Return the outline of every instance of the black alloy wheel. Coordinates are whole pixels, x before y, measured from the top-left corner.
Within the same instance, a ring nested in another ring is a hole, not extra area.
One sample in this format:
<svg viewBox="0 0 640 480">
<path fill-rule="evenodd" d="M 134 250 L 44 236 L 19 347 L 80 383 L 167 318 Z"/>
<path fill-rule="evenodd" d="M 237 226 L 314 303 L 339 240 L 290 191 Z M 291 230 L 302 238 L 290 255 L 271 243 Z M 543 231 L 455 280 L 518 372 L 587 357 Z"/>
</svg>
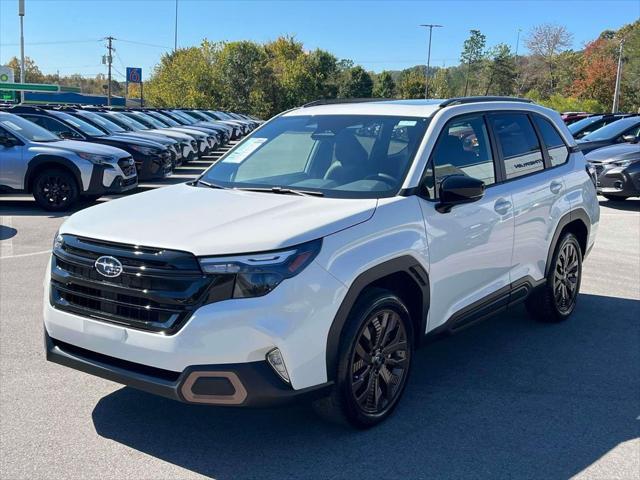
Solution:
<svg viewBox="0 0 640 480">
<path fill-rule="evenodd" d="M 407 342 L 407 333 L 398 313 L 389 309 L 374 311 L 363 327 L 353 350 L 351 361 L 351 392 L 360 409 L 365 413 L 377 415 L 384 414 L 385 410 L 394 403 L 406 378 L 410 353 Z"/>
<path fill-rule="evenodd" d="M 79 191 L 75 180 L 71 174 L 63 170 L 55 169 L 48 169 L 38 174 L 34 182 L 33 193 L 35 199 L 40 206 L 46 210 L 55 211 L 65 210 L 78 200 Z"/>
<path fill-rule="evenodd" d="M 578 290 L 579 260 L 578 246 L 570 242 L 566 242 L 562 247 L 557 257 L 553 279 L 554 297 L 558 310 L 562 313 L 570 312 L 573 308 L 576 300 Z"/>
</svg>

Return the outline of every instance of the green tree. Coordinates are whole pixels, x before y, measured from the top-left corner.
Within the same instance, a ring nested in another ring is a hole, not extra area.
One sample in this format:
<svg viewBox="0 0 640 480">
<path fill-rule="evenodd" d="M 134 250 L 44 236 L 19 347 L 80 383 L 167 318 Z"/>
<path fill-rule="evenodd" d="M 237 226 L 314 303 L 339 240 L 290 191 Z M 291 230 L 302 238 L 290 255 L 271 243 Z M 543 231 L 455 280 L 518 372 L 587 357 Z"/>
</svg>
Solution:
<svg viewBox="0 0 640 480">
<path fill-rule="evenodd" d="M 512 95 L 515 89 L 516 69 L 515 60 L 508 45 L 501 43 L 491 49 L 488 53 L 488 68 L 486 88 L 484 94 L 487 95 L 491 94 L 498 95 Z"/>
<path fill-rule="evenodd" d="M 473 91 L 473 87 L 476 82 L 472 80 L 472 76 L 476 73 L 474 67 L 483 59 L 486 40 L 486 36 L 476 29 L 470 31 L 470 35 L 463 45 L 463 50 L 461 54 L 461 62 L 467 65 L 465 85 L 464 92 L 464 96 L 471 95 Z"/>
<path fill-rule="evenodd" d="M 426 85 L 423 70 L 419 67 L 415 67 L 410 69 L 407 69 L 401 72 L 397 85 L 397 93 L 400 98 L 409 99 L 424 98 L 425 87 Z"/>
<path fill-rule="evenodd" d="M 341 98 L 370 98 L 372 95 L 373 81 L 369 73 L 360 66 L 356 66 L 348 70 L 339 86 L 338 95 Z"/>
<path fill-rule="evenodd" d="M 373 90 L 373 97 L 382 98 L 393 98 L 395 94 L 395 83 L 390 73 L 386 71 L 382 72 L 376 76 L 375 83 Z"/>
<path fill-rule="evenodd" d="M 453 92 L 450 85 L 449 74 L 449 69 L 443 68 L 438 68 L 432 80 L 431 87 L 432 92 L 433 90 L 433 98 L 444 99 L 454 96 Z"/>
</svg>

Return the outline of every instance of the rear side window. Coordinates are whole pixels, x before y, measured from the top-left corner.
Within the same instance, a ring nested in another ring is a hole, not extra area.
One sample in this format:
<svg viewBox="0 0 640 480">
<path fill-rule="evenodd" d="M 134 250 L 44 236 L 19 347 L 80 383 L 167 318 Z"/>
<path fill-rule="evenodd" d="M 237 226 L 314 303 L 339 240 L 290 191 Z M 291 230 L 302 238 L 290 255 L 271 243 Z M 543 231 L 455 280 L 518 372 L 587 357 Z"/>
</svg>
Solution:
<svg viewBox="0 0 640 480">
<path fill-rule="evenodd" d="M 557 130 L 549 121 L 536 115 L 534 117 L 534 121 L 541 134 L 543 140 L 546 146 L 551 162 L 551 166 L 556 166 L 566 163 L 569 155 L 569 151 Z"/>
<path fill-rule="evenodd" d="M 453 118 L 445 126 L 433 150 L 432 159 L 426 172 L 425 182 L 431 198 L 436 198 L 439 185 L 445 177 L 452 175 L 466 175 L 483 181 L 487 186 L 495 183 L 496 179 L 492 154 L 486 125 L 482 114 Z"/>
<path fill-rule="evenodd" d="M 497 142 L 501 149 L 504 164 L 506 179 L 513 179 L 545 169 L 542 152 L 536 133 L 526 114 L 512 113 L 490 115 Z"/>
</svg>

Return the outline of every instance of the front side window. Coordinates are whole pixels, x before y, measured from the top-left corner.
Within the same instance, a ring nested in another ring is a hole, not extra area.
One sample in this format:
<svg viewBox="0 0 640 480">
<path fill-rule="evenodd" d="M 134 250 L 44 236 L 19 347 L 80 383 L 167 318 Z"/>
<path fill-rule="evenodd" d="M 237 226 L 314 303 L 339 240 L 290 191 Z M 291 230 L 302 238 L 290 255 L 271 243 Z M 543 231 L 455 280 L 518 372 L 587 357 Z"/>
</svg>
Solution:
<svg viewBox="0 0 640 480">
<path fill-rule="evenodd" d="M 63 123 L 55 119 L 48 117 L 37 115 L 24 115 L 24 118 L 36 124 L 60 137 L 64 134 L 68 135 L 70 137 L 75 137 L 80 138 L 80 135 L 72 129 Z"/>
<path fill-rule="evenodd" d="M 361 115 L 281 116 L 268 123 L 253 136 L 247 138 L 205 173 L 202 180 L 221 186 L 234 188 L 277 187 L 301 191 L 311 191 L 331 197 L 352 198 L 375 198 L 395 195 L 399 189 L 424 135 L 428 122 L 426 118 L 409 118 L 393 116 Z"/>
<path fill-rule="evenodd" d="M 535 115 L 534 120 L 544 142 L 548 152 L 552 166 L 555 166 L 563 164 L 568 160 L 569 151 L 560 135 L 554 126 L 547 120 Z"/>
<path fill-rule="evenodd" d="M 527 115 L 519 113 L 505 113 L 490 116 L 497 141 L 501 149 L 504 164 L 506 179 L 511 179 L 543 170 L 544 164 L 541 147 L 534 129 Z"/>
<path fill-rule="evenodd" d="M 452 175 L 466 175 L 481 180 L 488 186 L 496 182 L 494 164 L 486 125 L 482 115 L 471 115 L 454 119 L 447 123 L 438 139 L 433 151 L 429 169 L 427 171 L 425 181 L 431 198 L 436 198 L 439 185 L 445 177 Z"/>
</svg>

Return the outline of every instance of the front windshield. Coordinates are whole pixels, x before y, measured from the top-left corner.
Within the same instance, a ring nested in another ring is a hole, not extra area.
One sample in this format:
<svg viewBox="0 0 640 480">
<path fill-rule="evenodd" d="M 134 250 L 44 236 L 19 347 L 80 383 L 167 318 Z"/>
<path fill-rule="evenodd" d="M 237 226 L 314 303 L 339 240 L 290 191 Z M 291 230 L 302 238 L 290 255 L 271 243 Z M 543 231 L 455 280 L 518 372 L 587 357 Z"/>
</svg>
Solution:
<svg viewBox="0 0 640 480">
<path fill-rule="evenodd" d="M 115 117 L 119 120 L 130 128 L 137 131 L 140 130 L 148 130 L 149 128 L 141 123 L 120 112 L 111 112 L 106 115 L 111 115 Z"/>
<path fill-rule="evenodd" d="M 576 134 L 584 128 L 597 121 L 603 117 L 597 116 L 590 117 L 584 118 L 578 121 L 573 123 L 568 126 L 569 131 L 573 134 Z"/>
<path fill-rule="evenodd" d="M 81 117 L 85 117 L 89 120 L 93 122 L 101 127 L 111 133 L 122 133 L 127 131 L 120 126 L 113 122 L 95 113 L 91 112 L 83 112 L 81 113 L 76 113 L 75 116 Z"/>
<path fill-rule="evenodd" d="M 102 137 L 107 135 L 104 131 L 90 124 L 85 121 L 67 113 L 61 112 L 55 112 L 55 116 L 63 120 L 72 125 L 78 129 L 85 134 L 91 137 Z"/>
<path fill-rule="evenodd" d="M 210 184 L 232 188 L 271 188 L 315 192 L 329 197 L 352 198 L 375 198 L 395 195 L 399 189 L 424 135 L 429 119 L 415 117 L 352 115 L 335 115 L 297 116 L 279 117 L 268 123 L 257 132 L 240 143 L 205 173 L 201 179 Z"/>
<path fill-rule="evenodd" d="M 193 124 L 197 121 L 188 115 L 182 112 L 174 110 L 174 111 L 171 112 L 189 124 Z"/>
<path fill-rule="evenodd" d="M 31 142 L 51 142 L 62 141 L 59 137 L 47 130 L 34 123 L 16 115 L 5 113 L 0 113 L 0 125 L 10 132 L 14 133 L 19 137 L 26 139 Z"/>
<path fill-rule="evenodd" d="M 629 118 L 624 118 L 613 122 L 587 135 L 582 138 L 583 141 L 595 141 L 611 139 L 623 134 L 628 129 L 639 123 L 640 125 L 640 119 L 637 117 L 633 117 Z"/>
<path fill-rule="evenodd" d="M 167 127 L 153 117 L 145 113 L 141 112 L 132 112 L 135 116 L 136 120 L 140 118 L 141 123 L 144 119 L 148 125 L 149 124 L 155 128 L 165 128 Z"/>
<path fill-rule="evenodd" d="M 172 119 L 168 117 L 162 115 L 157 112 L 150 111 L 145 113 L 153 117 L 164 125 L 165 127 L 170 126 L 177 126 L 181 125 L 179 124 Z"/>
</svg>

